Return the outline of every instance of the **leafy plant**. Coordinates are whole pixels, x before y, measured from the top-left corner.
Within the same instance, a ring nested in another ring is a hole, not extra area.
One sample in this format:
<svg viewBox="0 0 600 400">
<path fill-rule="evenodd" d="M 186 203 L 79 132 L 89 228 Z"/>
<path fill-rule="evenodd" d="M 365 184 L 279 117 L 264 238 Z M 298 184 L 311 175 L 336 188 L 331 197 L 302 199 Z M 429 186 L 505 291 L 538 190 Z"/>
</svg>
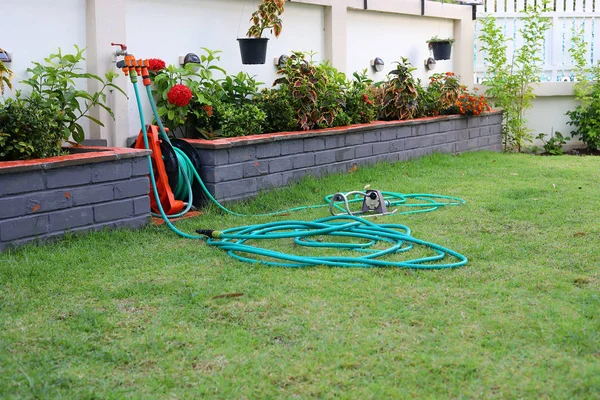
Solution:
<svg viewBox="0 0 600 400">
<path fill-rule="evenodd" d="M 247 104 L 252 102 L 252 98 L 258 93 L 259 87 L 264 82 L 258 82 L 250 75 L 244 72 L 240 72 L 236 75 L 227 76 L 221 84 L 222 88 L 221 99 L 223 102 L 235 104 Z"/>
<path fill-rule="evenodd" d="M 263 133 L 262 126 L 266 118 L 265 113 L 259 109 L 255 104 L 244 104 L 240 105 L 234 104 L 221 103 L 217 108 L 219 116 L 220 126 L 221 128 L 220 133 L 215 133 L 212 137 L 234 137 L 258 134 Z"/>
<path fill-rule="evenodd" d="M 5 86 L 9 88 L 10 89 L 12 89 L 11 81 L 12 75 L 12 71 L 6 67 L 4 63 L 0 60 L 0 95 L 3 95 L 5 90 Z M 1 52 L 3 50 L 1 49 L 0 49 Z"/>
<path fill-rule="evenodd" d="M 486 99 L 483 95 L 478 95 L 474 93 L 470 93 L 465 90 L 459 97 L 456 102 L 456 107 L 458 108 L 458 112 L 462 115 L 472 115 L 476 116 L 480 115 L 483 111 L 490 111 L 491 109 Z"/>
<path fill-rule="evenodd" d="M 538 75 L 542 61 L 539 56 L 545 35 L 551 25 L 549 18 L 542 16 L 542 12 L 549 10 L 550 0 L 544 0 L 534 5 L 526 6 L 526 16 L 523 20 L 523 26 L 519 31 L 523 38 L 523 44 L 516 51 L 514 58 L 509 62 L 506 54 L 508 38 L 504 35 L 502 28 L 498 27 L 494 18 L 488 15 L 482 22 L 483 27 L 480 39 L 483 43 L 481 49 L 484 53 L 484 59 L 489 68 L 482 82 L 487 88 L 486 95 L 495 99 L 495 105 L 504 109 L 503 141 L 505 151 L 515 149 L 520 152 L 525 143 L 532 139 L 524 114 L 526 110 L 532 106 L 532 101 L 535 97 L 532 84 L 539 81 Z"/>
<path fill-rule="evenodd" d="M 39 107 L 53 109 L 56 104 L 62 112 L 55 116 L 62 128 L 62 139 L 66 141 L 72 136 L 73 140 L 78 143 L 84 141 L 84 131 L 79 122 L 83 117 L 101 126 L 105 125 L 100 121 L 88 114 L 93 107 L 99 107 L 103 109 L 114 119 L 114 115 L 107 103 L 107 97 L 105 93 L 106 89 L 113 89 L 125 95 L 124 91 L 112 83 L 117 74 L 111 71 L 106 74 L 104 79 L 94 74 L 79 72 L 78 64 L 86 59 L 83 56 L 84 50 L 76 46 L 76 54 L 62 54 L 60 47 L 58 52 L 44 59 L 45 64 L 34 62 L 34 67 L 26 70 L 33 76 L 20 82 L 31 87 L 31 93 L 28 99 L 22 99 L 36 105 Z M 97 92 L 91 94 L 84 90 L 77 89 L 75 82 L 80 79 L 86 80 L 95 80 L 99 82 L 100 88 Z M 60 144 L 56 145 L 60 148 Z"/>
<path fill-rule="evenodd" d="M 455 39 L 451 38 L 440 38 L 436 36 L 434 36 L 426 41 L 426 43 L 430 44 L 431 43 L 447 42 L 451 44 L 455 43 Z"/>
<path fill-rule="evenodd" d="M 283 132 L 295 130 L 298 128 L 295 110 L 291 105 L 289 89 L 286 86 L 279 89 L 263 89 L 258 95 L 254 97 L 254 101 L 258 108 L 265 113 L 266 119 L 263 124 L 263 129 L 264 133 Z"/>
<path fill-rule="evenodd" d="M 373 102 L 374 98 L 373 94 L 369 89 L 373 82 L 367 75 L 366 70 L 364 70 L 360 73 L 356 72 L 353 74 L 354 80 L 346 82 L 346 97 L 344 110 L 350 121 L 349 124 L 359 124 L 372 122 L 376 116 L 375 106 Z"/>
<path fill-rule="evenodd" d="M 394 62 L 398 65 L 396 69 L 390 72 L 391 79 L 383 84 L 383 97 L 381 101 L 381 113 L 380 117 L 385 120 L 399 120 L 415 118 L 421 114 L 421 107 L 418 101 L 418 88 L 419 84 L 413 77 L 412 72 L 417 69 L 412 66 L 407 58 L 402 57 L 400 62 Z"/>
<path fill-rule="evenodd" d="M 8 99 L 0 108 L 0 161 L 23 160 L 56 156 L 63 154 L 61 146 L 64 136 L 61 116 L 62 110 L 58 103 L 47 102 L 38 96 L 30 99 L 22 99 L 18 91 L 15 99 Z"/>
<path fill-rule="evenodd" d="M 550 155 L 562 155 L 563 153 L 562 146 L 566 144 L 566 141 L 570 139 L 569 137 L 564 137 L 560 132 L 556 131 L 553 136 L 549 139 L 545 140 L 545 133 L 540 133 L 536 138 L 540 140 L 544 143 L 543 147 L 546 153 Z"/>
<path fill-rule="evenodd" d="M 279 17 L 284 11 L 285 0 L 262 0 L 262 1 L 258 8 L 252 15 L 250 21 L 252 24 L 247 33 L 247 37 L 261 38 L 264 30 L 269 29 L 277 38 L 281 34 L 282 28 L 282 21 Z"/>
<path fill-rule="evenodd" d="M 458 101 L 466 92 L 466 86 L 460 84 L 459 77 L 452 72 L 436 73 L 432 75 L 422 103 L 425 115 L 454 114 L 459 113 Z"/>
<path fill-rule="evenodd" d="M 312 61 L 312 53 L 310 61 L 306 60 L 304 52 L 293 52 L 283 66 L 277 72 L 281 77 L 275 80 L 274 85 L 278 84 L 289 91 L 291 104 L 295 111 L 299 127 L 303 130 L 332 126 L 336 116 L 343 108 L 343 83 L 345 79 L 344 75 L 328 64 L 314 65 Z"/>
</svg>

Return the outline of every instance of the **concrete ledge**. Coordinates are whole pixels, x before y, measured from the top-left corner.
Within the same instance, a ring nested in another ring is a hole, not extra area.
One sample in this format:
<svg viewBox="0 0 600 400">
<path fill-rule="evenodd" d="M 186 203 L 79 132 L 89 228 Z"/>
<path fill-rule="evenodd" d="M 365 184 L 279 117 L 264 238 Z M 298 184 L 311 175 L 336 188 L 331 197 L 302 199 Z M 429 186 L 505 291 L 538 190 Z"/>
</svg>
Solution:
<svg viewBox="0 0 600 400">
<path fill-rule="evenodd" d="M 84 232 L 106 228 L 124 227 L 137 228 L 149 222 L 150 218 L 149 189 L 147 151 L 121 148 L 85 148 L 72 149 L 73 154 L 45 159 L 8 162 L 0 162 L 0 251 L 32 242 L 43 242 L 61 237 L 67 232 Z"/>
</svg>

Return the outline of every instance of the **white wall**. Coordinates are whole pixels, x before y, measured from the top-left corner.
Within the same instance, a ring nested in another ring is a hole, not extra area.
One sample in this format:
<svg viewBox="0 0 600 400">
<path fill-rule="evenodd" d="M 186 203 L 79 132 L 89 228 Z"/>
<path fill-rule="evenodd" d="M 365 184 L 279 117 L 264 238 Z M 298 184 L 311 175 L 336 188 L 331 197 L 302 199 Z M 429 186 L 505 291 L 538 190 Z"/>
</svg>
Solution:
<svg viewBox="0 0 600 400">
<path fill-rule="evenodd" d="M 273 65 L 273 59 L 283 54 L 289 54 L 291 50 L 312 51 L 316 52 L 315 61 L 321 61 L 324 57 L 324 7 L 304 4 L 286 3 L 285 13 L 282 14 L 283 28 L 280 38 L 276 39 L 266 30 L 265 37 L 270 37 L 267 54 L 267 62 L 263 65 L 242 65 L 240 55 L 237 37 L 244 37 L 249 25 L 249 17 L 255 9 L 256 1 L 248 0 L 174 0 L 167 2 L 160 0 L 127 0 L 126 7 L 127 40 L 128 50 L 138 58 L 161 58 L 168 64 L 177 64 L 179 57 L 191 52 L 200 56 L 203 52 L 202 47 L 222 51 L 218 65 L 226 70 L 228 74 L 236 74 L 242 70 L 253 76 L 267 87 L 271 86 L 276 77 L 277 68 Z M 129 105 L 130 119 L 128 136 L 138 135 L 140 128 L 137 109 L 132 87 L 128 87 L 130 98 Z M 151 119 L 150 107 L 143 94 L 146 120 Z"/>
<path fill-rule="evenodd" d="M 347 70 L 350 76 L 353 71 L 361 71 L 366 68 L 372 79 L 376 81 L 384 80 L 388 72 L 395 68 L 393 62 L 399 61 L 401 57 L 407 57 L 417 69 L 414 73 L 414 77 L 421 78 L 426 83 L 426 77 L 435 72 L 444 72 L 453 70 L 452 60 L 456 58 L 453 51 L 453 56 L 450 60 L 438 61 L 435 70 L 430 72 L 425 69 L 424 62 L 431 55 L 426 41 L 435 35 L 441 38 L 453 37 L 453 22 L 449 20 L 443 20 L 435 18 L 418 18 L 395 14 L 376 12 L 348 11 L 347 38 Z M 380 56 L 385 62 L 385 69 L 379 73 L 374 72 L 370 65 L 370 60 Z"/>
</svg>

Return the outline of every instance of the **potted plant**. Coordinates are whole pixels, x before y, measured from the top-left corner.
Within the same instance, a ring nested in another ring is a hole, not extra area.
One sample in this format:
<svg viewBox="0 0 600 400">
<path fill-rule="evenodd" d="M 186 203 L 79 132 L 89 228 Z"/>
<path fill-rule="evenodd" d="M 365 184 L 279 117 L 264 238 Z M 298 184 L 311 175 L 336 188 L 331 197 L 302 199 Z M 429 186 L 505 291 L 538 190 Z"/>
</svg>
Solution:
<svg viewBox="0 0 600 400">
<path fill-rule="evenodd" d="M 433 54 L 435 60 L 446 60 L 450 59 L 451 53 L 451 49 L 453 42 L 454 44 L 454 39 L 448 38 L 438 38 L 436 35 L 427 41 L 430 50 L 432 50 Z"/>
<path fill-rule="evenodd" d="M 238 38 L 242 61 L 243 64 L 263 64 L 265 63 L 268 38 L 263 38 L 262 36 L 264 29 L 268 29 L 278 38 L 282 29 L 282 22 L 279 16 L 283 13 L 284 9 L 285 0 L 263 0 L 258 8 L 252 15 L 250 21 L 252 24 L 247 33 L 248 38 Z"/>
</svg>

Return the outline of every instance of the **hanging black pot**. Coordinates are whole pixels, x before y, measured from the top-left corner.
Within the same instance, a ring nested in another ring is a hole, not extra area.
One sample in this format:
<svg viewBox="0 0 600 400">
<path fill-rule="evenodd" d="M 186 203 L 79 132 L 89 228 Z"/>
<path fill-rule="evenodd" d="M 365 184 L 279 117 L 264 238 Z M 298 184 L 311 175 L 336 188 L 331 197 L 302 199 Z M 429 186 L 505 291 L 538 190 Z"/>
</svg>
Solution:
<svg viewBox="0 0 600 400">
<path fill-rule="evenodd" d="M 268 40 L 268 38 L 238 38 L 242 62 L 243 65 L 252 64 L 265 64 Z"/>
<path fill-rule="evenodd" d="M 451 56 L 451 52 L 452 44 L 450 41 L 441 41 L 437 42 L 430 42 L 429 47 L 432 51 L 435 60 L 449 60 Z"/>
</svg>

